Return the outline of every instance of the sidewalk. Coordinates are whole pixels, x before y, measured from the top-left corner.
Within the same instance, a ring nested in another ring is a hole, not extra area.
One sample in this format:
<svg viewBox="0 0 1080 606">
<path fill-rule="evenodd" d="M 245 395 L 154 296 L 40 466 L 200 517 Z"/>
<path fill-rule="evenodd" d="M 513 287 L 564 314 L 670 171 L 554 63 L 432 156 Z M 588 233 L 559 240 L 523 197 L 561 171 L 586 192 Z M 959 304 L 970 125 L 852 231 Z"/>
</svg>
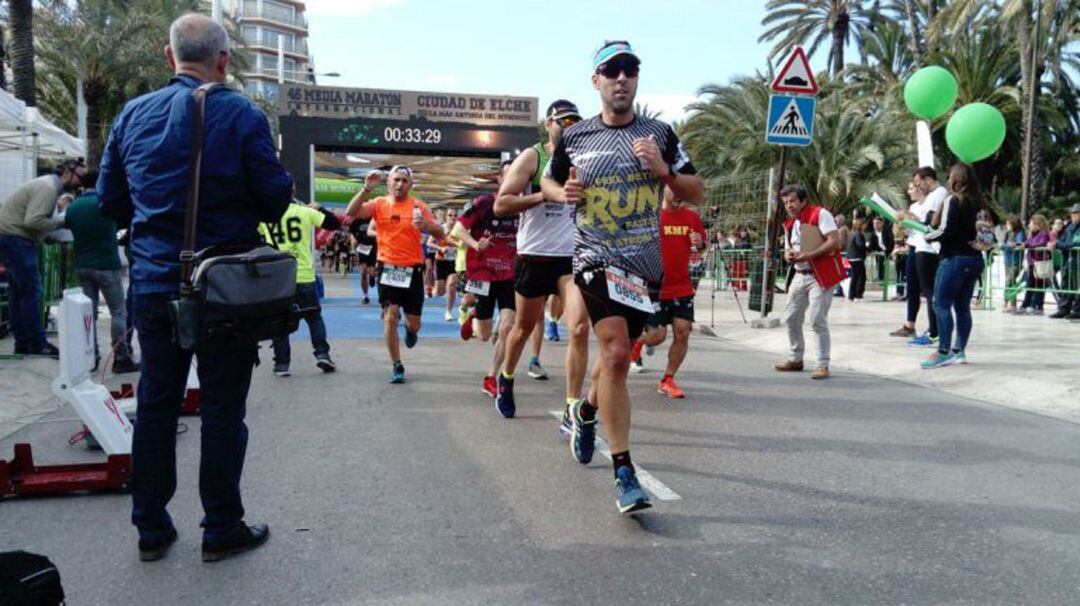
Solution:
<svg viewBox="0 0 1080 606">
<path fill-rule="evenodd" d="M 867 291 L 865 299 L 857 302 L 835 298 L 829 315 L 832 341 L 831 364 L 834 380 L 843 380 L 843 371 L 859 372 L 939 389 L 949 393 L 1074 422 L 1080 421 L 1080 323 L 1037 316 L 1013 316 L 998 310 L 973 310 L 974 326 L 967 352 L 969 364 L 924 371 L 918 364 L 933 350 L 908 346 L 906 339 L 891 337 L 887 334 L 900 326 L 905 316 L 904 302 L 881 302 L 881 291 Z M 703 286 L 698 293 L 696 318 L 702 330 L 717 337 L 776 355 L 777 362 L 784 359 L 789 348 L 783 321 L 786 295 L 776 294 L 775 309 L 769 316 L 782 320 L 778 328 L 753 328 L 744 322 L 730 290 L 716 291 L 714 301 L 711 289 Z M 808 323 L 805 327 L 808 364 L 812 366 L 817 346 Z M 747 309 L 748 293 L 740 290 L 738 298 L 748 321 L 761 316 Z M 926 312 L 921 310 L 917 325 L 919 332 L 926 330 Z"/>
</svg>

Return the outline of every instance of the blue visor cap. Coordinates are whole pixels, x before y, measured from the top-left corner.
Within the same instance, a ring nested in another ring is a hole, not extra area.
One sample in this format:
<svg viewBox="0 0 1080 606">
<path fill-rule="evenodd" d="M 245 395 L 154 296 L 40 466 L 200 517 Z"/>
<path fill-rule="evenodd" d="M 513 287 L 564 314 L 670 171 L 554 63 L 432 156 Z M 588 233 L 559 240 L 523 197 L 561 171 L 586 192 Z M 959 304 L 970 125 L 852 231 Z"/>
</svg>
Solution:
<svg viewBox="0 0 1080 606">
<path fill-rule="evenodd" d="M 608 42 L 595 53 L 593 59 L 593 70 L 595 71 L 601 65 L 615 57 L 621 55 L 627 55 L 632 57 L 640 63 L 640 59 L 635 53 L 629 43 L 625 41 L 617 41 L 613 42 Z"/>
</svg>

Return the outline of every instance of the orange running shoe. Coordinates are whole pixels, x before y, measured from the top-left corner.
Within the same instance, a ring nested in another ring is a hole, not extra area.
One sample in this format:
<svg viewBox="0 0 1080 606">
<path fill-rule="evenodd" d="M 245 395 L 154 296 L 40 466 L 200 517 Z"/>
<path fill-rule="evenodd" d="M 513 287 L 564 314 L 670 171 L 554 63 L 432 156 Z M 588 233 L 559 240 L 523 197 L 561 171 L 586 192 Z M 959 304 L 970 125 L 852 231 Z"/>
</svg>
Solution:
<svg viewBox="0 0 1080 606">
<path fill-rule="evenodd" d="M 681 399 L 685 397 L 684 393 L 677 385 L 673 377 L 665 377 L 659 384 L 658 389 L 658 393 L 666 395 L 671 398 L 676 399 Z"/>
</svg>

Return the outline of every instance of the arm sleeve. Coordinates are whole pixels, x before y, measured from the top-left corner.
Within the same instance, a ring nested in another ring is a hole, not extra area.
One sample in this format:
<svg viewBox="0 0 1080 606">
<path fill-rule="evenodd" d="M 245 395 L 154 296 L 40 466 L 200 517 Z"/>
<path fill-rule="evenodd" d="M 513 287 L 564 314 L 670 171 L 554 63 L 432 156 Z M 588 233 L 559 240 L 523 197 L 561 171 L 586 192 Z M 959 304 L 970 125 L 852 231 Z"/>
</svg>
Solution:
<svg viewBox="0 0 1080 606">
<path fill-rule="evenodd" d="M 548 165 L 544 170 L 544 177 L 552 179 L 561 185 L 565 184 L 569 177 L 569 170 L 572 165 L 571 160 L 567 152 L 564 138 L 557 146 L 549 161 Z"/>
<path fill-rule="evenodd" d="M 838 231 L 834 216 L 829 211 L 822 209 L 819 216 L 818 223 L 818 227 L 823 236 Z"/>
<path fill-rule="evenodd" d="M 470 232 L 478 221 L 479 219 L 479 210 L 473 203 L 468 203 L 459 215 L 457 221 L 463 228 Z"/>
<path fill-rule="evenodd" d="M 293 186 L 293 178 L 279 163 L 273 144 L 271 133 L 267 119 L 256 107 L 252 106 L 247 110 L 250 114 L 250 124 L 242 141 L 243 151 L 244 174 L 248 191 L 259 206 L 257 211 L 260 221 L 275 222 L 279 220 L 291 202 Z"/>
<path fill-rule="evenodd" d="M 99 198 L 99 205 L 104 216 L 114 220 L 120 228 L 125 228 L 130 226 L 134 211 L 120 147 L 125 113 L 123 112 L 115 121 L 107 141 L 100 164 L 100 170 L 96 188 Z"/>
<path fill-rule="evenodd" d="M 57 195 L 50 182 L 48 187 L 35 187 L 27 206 L 24 218 L 24 224 L 27 229 L 40 233 L 55 230 L 63 225 L 63 219 L 54 219 L 53 217 L 56 206 Z"/>
<path fill-rule="evenodd" d="M 666 139 L 662 154 L 664 161 L 672 167 L 675 173 L 692 175 L 697 174 L 697 170 L 692 163 L 688 154 L 675 132 L 670 127 L 667 127 Z"/>
<path fill-rule="evenodd" d="M 950 198 L 944 201 L 941 211 L 941 221 L 937 229 L 933 229 L 925 234 L 925 239 L 929 242 L 939 242 L 946 239 L 950 236 L 952 231 L 955 231 L 955 221 L 950 221 L 953 209 L 957 207 L 953 204 L 954 199 Z M 951 222 L 954 227 L 949 227 Z"/>
</svg>

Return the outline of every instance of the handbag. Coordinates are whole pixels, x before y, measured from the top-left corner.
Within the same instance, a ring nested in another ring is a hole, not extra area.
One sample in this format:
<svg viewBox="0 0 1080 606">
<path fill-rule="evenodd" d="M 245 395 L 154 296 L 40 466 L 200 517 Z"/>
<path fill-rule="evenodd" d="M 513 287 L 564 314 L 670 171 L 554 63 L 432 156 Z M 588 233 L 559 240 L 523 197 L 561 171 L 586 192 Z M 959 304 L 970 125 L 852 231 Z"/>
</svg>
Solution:
<svg viewBox="0 0 1080 606">
<path fill-rule="evenodd" d="M 210 340 L 235 339 L 257 342 L 286 336 L 297 329 L 300 314 L 295 302 L 296 258 L 267 245 L 217 245 L 195 252 L 197 217 L 203 148 L 203 135 L 206 97 L 217 84 L 207 82 L 193 91 L 196 108 L 192 126 L 192 150 L 182 249 L 180 254 L 181 268 L 180 298 L 171 303 L 170 309 L 175 331 L 174 340 L 183 350 L 193 350 Z"/>
<path fill-rule="evenodd" d="M 1044 260 L 1036 260 L 1034 263 L 1034 273 L 1036 278 L 1040 280 L 1046 280 L 1051 279 L 1054 275 L 1054 265 L 1052 259 L 1046 259 Z"/>
</svg>

